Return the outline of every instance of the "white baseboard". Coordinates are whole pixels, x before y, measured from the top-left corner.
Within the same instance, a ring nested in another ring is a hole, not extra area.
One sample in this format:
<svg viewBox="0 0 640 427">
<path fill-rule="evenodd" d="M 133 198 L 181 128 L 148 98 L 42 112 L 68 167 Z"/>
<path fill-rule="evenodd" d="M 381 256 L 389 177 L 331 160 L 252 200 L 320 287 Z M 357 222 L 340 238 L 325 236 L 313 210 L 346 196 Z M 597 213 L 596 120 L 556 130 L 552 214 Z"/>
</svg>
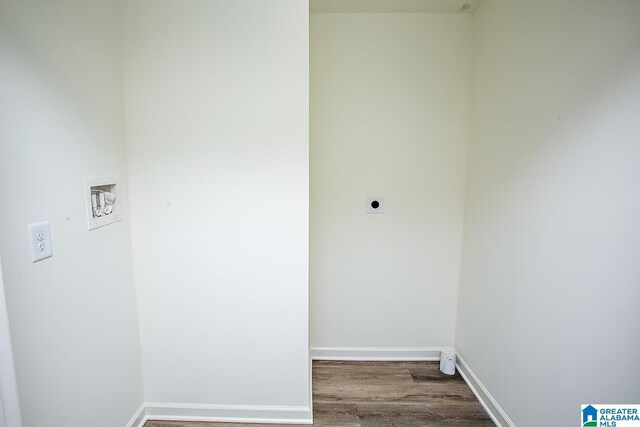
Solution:
<svg viewBox="0 0 640 427">
<path fill-rule="evenodd" d="M 127 423 L 126 427 L 140 427 L 144 425 L 145 419 L 144 420 L 145 414 L 145 405 L 144 402 L 132 417 L 130 421 Z"/>
<path fill-rule="evenodd" d="M 143 427 L 147 420 L 196 421 L 283 424 L 313 424 L 311 406 L 228 405 L 206 404 L 161 403 L 145 402 L 134 415 L 126 427 Z M 452 350 L 448 347 L 412 348 L 402 347 L 398 348 L 326 347 L 311 348 L 312 360 L 348 360 L 371 361 L 439 361 L 441 350 Z M 472 370 L 461 355 L 457 352 L 456 366 L 460 374 L 491 418 L 498 427 L 516 427 Z"/>
<path fill-rule="evenodd" d="M 342 360 L 365 361 L 436 361 L 440 360 L 440 351 L 450 348 L 442 347 L 344 347 L 311 347 L 311 356 L 313 360 Z"/>
<path fill-rule="evenodd" d="M 462 377 L 478 399 L 491 418 L 498 427 L 515 427 L 514 423 L 512 422 L 504 411 L 482 383 L 459 353 L 456 352 L 457 354 L 456 366 Z"/>
<path fill-rule="evenodd" d="M 132 418 L 133 427 L 143 427 L 147 420 L 171 421 L 227 422 L 244 423 L 289 424 L 309 424 L 313 423 L 311 408 L 307 406 L 280 406 L 258 405 L 230 405 L 208 404 L 166 403 L 145 402 L 137 415 Z"/>
</svg>

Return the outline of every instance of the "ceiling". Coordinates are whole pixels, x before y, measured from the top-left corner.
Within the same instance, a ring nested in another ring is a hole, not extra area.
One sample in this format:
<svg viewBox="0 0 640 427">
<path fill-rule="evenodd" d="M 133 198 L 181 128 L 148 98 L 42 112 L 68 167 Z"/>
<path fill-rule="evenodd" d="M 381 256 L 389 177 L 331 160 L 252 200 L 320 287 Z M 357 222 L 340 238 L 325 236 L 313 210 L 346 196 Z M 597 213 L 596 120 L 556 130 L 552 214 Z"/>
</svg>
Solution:
<svg viewBox="0 0 640 427">
<path fill-rule="evenodd" d="M 413 12 L 424 13 L 471 13 L 485 0 L 310 0 L 310 13 L 409 13 Z M 463 4 L 467 4 L 470 6 L 463 10 Z"/>
</svg>

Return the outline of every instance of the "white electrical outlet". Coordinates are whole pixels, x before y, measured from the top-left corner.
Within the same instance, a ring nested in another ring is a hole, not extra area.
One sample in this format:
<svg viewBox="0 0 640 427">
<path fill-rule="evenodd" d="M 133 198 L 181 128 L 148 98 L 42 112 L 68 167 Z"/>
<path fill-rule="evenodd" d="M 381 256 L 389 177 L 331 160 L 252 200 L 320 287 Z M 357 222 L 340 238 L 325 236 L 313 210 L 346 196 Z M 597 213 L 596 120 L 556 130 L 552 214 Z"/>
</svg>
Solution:
<svg viewBox="0 0 640 427">
<path fill-rule="evenodd" d="M 32 262 L 36 262 L 52 256 L 52 252 L 50 232 L 49 222 L 41 222 L 28 225 L 29 235 L 32 254 Z"/>
</svg>

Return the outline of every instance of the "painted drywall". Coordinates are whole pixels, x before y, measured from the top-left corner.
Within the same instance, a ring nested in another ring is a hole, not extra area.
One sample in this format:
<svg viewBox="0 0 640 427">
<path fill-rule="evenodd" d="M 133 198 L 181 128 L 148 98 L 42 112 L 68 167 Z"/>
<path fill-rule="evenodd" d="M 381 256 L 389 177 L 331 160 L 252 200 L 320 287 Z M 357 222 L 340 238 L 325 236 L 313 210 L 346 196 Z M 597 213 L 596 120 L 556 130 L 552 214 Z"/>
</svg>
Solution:
<svg viewBox="0 0 640 427">
<path fill-rule="evenodd" d="M 19 394 L 24 427 L 64 427 L 86 425 L 109 427 L 125 425 L 143 401 L 143 392 L 126 191 L 127 177 L 123 119 L 122 74 L 118 25 L 120 14 L 118 5 L 110 1 L 67 0 L 63 2 L 7 0 L 0 3 L 0 209 L 2 220 L 0 231 L 0 251 Z M 122 189 L 123 221 L 91 232 L 87 231 L 83 177 L 117 175 Z M 28 223 L 50 220 L 53 258 L 32 264 L 27 231 Z"/>
<path fill-rule="evenodd" d="M 124 28 L 125 88 L 135 281 L 138 290 L 146 400 L 152 403 L 309 406 L 308 285 L 308 2 L 294 0 L 136 0 L 124 2 Z"/>
<path fill-rule="evenodd" d="M 628 403 L 640 401 L 640 365 L 640 263 L 640 154 L 638 113 L 640 102 L 640 1 L 529 0 L 525 1 L 487 0 L 474 15 L 474 76 L 463 256 L 457 326 L 456 347 L 516 426 L 571 425 L 579 420 L 581 403 Z"/>
<path fill-rule="evenodd" d="M 470 72 L 471 16 L 463 14 L 311 14 L 311 271 L 311 347 L 417 347 L 448 346 L 453 345 L 462 233 L 466 142 L 469 123 L 468 111 Z M 385 195 L 384 215 L 365 215 L 366 195 Z"/>
</svg>

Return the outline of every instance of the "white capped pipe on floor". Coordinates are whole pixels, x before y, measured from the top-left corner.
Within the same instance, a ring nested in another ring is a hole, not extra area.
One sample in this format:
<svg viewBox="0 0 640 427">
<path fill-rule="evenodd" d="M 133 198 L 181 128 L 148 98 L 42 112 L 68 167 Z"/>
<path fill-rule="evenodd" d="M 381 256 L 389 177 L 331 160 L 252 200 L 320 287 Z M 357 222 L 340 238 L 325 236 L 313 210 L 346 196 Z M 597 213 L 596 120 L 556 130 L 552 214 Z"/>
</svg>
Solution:
<svg viewBox="0 0 640 427">
<path fill-rule="evenodd" d="M 451 375 L 455 374 L 456 352 L 452 349 L 441 350 L 440 359 L 440 370 L 445 374 Z"/>
</svg>

